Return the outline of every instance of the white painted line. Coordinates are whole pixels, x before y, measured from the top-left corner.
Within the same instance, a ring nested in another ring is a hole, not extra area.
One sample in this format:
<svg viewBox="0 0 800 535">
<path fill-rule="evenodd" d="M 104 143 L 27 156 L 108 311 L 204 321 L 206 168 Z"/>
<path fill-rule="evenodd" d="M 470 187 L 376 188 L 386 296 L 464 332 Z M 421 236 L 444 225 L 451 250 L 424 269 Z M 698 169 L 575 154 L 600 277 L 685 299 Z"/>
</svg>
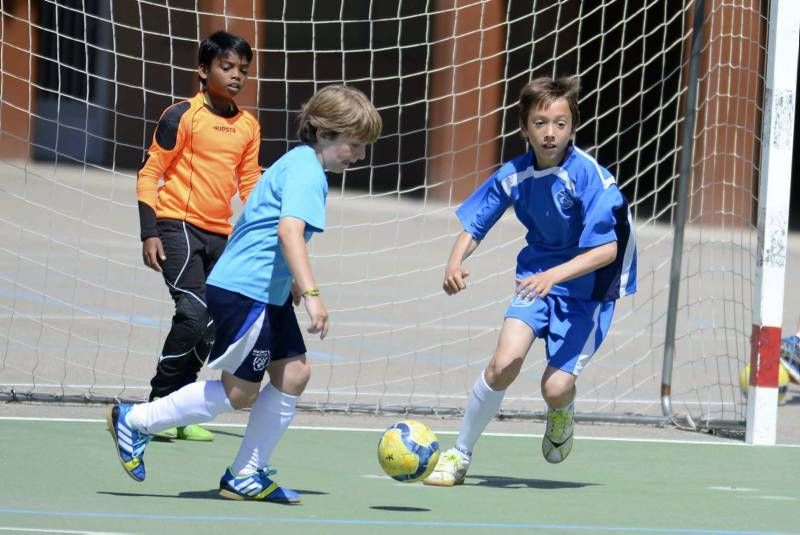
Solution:
<svg viewBox="0 0 800 535">
<path fill-rule="evenodd" d="M 674 444 L 703 445 L 713 445 L 755 447 L 738 441 L 685 440 L 671 439 L 625 437 L 600 437 L 576 435 L 576 439 L 590 441 L 601 441 Z M 341 432 L 361 432 L 380 433 L 384 432 L 385 428 L 338 427 L 330 426 L 290 426 L 290 429 L 299 430 Z M 85 423 L 105 423 L 105 419 L 61 418 L 15 417 L 8 417 L 0 416 L 0 421 L 66 422 Z M 525 438 L 541 438 L 543 434 L 496 432 L 485 432 L 482 436 Z M 246 424 L 205 422 L 209 427 L 245 429 Z M 778 444 L 768 447 L 783 448 L 800 448 L 800 444 Z M 457 435 L 458 431 L 435 431 L 437 435 Z"/>
<path fill-rule="evenodd" d="M 2 386 L 28 390 L 38 389 L 67 390 L 84 390 L 91 389 L 95 391 L 106 390 L 114 392 L 121 392 L 125 390 L 141 390 L 150 389 L 150 385 L 105 385 L 73 384 L 62 385 L 56 384 L 7 383 Z M 597 404 L 638 405 L 660 405 L 660 398 L 636 398 L 624 399 L 585 397 L 578 397 L 578 403 Z M 408 398 L 408 393 L 391 393 L 348 390 L 336 390 L 336 396 L 359 397 L 377 396 L 388 398 Z M 686 400 L 675 404 L 690 407 L 732 407 L 737 404 L 732 401 L 696 401 Z M 413 395 L 418 399 L 446 399 L 467 400 L 468 394 L 441 394 L 417 392 Z M 540 403 L 545 400 L 540 396 L 504 396 L 505 402 L 535 402 Z M 322 390 L 308 389 L 303 393 L 308 397 L 316 395 L 327 396 L 329 392 Z"/>
<path fill-rule="evenodd" d="M 712 486 L 707 489 L 714 490 L 724 491 L 731 492 L 757 492 L 758 489 L 742 487 L 726 486 Z"/>
<path fill-rule="evenodd" d="M 90 531 L 84 530 L 67 530 L 59 529 L 37 528 L 29 528 L 5 526 L 0 526 L 0 531 L 39 533 L 77 534 L 88 535 L 127 535 L 123 532 Z"/>
</svg>

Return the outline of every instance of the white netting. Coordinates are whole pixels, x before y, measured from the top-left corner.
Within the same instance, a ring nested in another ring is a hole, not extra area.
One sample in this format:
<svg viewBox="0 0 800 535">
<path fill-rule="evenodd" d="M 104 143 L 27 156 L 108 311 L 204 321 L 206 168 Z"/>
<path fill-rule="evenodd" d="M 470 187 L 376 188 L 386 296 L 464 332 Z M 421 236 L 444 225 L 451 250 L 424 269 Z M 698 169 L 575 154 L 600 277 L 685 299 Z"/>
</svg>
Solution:
<svg viewBox="0 0 800 535">
<path fill-rule="evenodd" d="M 520 88 L 534 75 L 578 74 L 582 77 L 581 120 L 576 141 L 613 172 L 633 206 L 639 242 L 639 294 L 619 301 L 613 331 L 578 383 L 581 413 L 658 416 L 681 135 L 685 113 L 693 2 L 633 1 L 318 1 L 214 2 L 206 1 L 3 3 L 0 225 L 0 394 L 64 398 L 144 398 L 173 310 L 160 276 L 141 266 L 134 178 L 162 109 L 196 92 L 196 46 L 203 36 L 222 27 L 248 38 L 256 53 L 241 103 L 261 121 L 263 137 L 261 161 L 265 167 L 294 144 L 293 119 L 301 103 L 323 84 L 349 83 L 367 92 L 380 110 L 386 127 L 362 166 L 330 181 L 328 230 L 310 242 L 314 269 L 331 313 L 332 331 L 326 342 L 308 340 L 314 371 L 304 402 L 322 407 L 450 411 L 462 408 L 468 391 L 493 351 L 505 306 L 513 288 L 514 261 L 523 239 L 522 228 L 509 212 L 472 257 L 468 291 L 450 299 L 440 290 L 444 264 L 459 228 L 453 208 L 500 163 L 523 151 L 515 105 Z M 676 410 L 702 418 L 741 420 L 743 407 L 735 376 L 748 357 L 756 238 L 754 230 L 766 20 L 758 2 L 707 3 L 688 223 L 679 306 L 672 400 Z M 538 342 L 507 396 L 503 411 L 527 413 L 543 409 L 538 383 L 545 357 Z"/>
</svg>

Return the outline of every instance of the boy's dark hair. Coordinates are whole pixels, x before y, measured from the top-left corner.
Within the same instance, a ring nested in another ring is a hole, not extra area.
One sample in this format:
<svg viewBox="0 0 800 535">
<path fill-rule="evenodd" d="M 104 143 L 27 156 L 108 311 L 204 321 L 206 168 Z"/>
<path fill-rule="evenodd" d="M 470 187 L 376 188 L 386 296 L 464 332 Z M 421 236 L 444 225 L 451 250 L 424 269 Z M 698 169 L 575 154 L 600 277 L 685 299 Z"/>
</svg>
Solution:
<svg viewBox="0 0 800 535">
<path fill-rule="evenodd" d="M 556 100 L 563 98 L 567 101 L 572 117 L 573 129 L 578 127 L 579 121 L 578 97 L 580 90 L 580 80 L 578 76 L 565 76 L 557 79 L 542 77 L 534 79 L 524 86 L 520 93 L 519 106 L 520 125 L 523 129 L 527 123 L 529 113 L 531 109 L 537 109 L 543 106 L 548 106 Z"/>
<path fill-rule="evenodd" d="M 218 31 L 203 39 L 199 47 L 198 56 L 198 65 L 203 66 L 209 69 L 214 58 L 219 58 L 224 57 L 227 53 L 232 51 L 241 57 L 246 59 L 248 63 L 252 61 L 253 52 L 248 42 L 243 38 L 225 31 Z"/>
</svg>

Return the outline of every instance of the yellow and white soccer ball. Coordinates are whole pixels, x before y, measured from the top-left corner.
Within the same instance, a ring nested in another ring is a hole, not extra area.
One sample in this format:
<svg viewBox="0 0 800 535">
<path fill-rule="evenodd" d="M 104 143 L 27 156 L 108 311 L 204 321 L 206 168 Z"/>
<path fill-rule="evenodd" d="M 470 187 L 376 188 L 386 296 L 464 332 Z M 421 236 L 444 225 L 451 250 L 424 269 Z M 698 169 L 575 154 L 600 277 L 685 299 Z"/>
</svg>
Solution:
<svg viewBox="0 0 800 535">
<path fill-rule="evenodd" d="M 790 376 L 784 364 L 780 363 L 779 371 L 778 390 L 778 400 L 779 402 L 783 401 L 788 390 L 788 386 L 790 382 Z M 748 364 L 740 371 L 739 378 L 739 383 L 743 393 L 746 397 L 749 386 L 750 368 L 750 364 Z"/>
<path fill-rule="evenodd" d="M 413 420 L 403 420 L 392 425 L 382 435 L 377 448 L 378 462 L 386 474 L 398 481 L 410 483 L 424 479 L 432 472 L 438 460 L 440 453 L 440 448 L 436 435 L 426 424 Z"/>
</svg>

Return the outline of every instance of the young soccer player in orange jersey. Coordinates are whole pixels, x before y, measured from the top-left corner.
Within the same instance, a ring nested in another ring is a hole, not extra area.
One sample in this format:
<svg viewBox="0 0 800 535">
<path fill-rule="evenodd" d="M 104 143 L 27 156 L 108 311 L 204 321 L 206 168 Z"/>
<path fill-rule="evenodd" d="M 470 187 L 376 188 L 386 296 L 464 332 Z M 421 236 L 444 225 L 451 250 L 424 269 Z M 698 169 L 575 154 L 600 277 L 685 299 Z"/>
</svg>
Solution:
<svg viewBox="0 0 800 535">
<path fill-rule="evenodd" d="M 222 252 L 232 228 L 228 220 L 232 214 L 231 199 L 237 191 L 244 203 L 262 173 L 259 163 L 260 128 L 256 119 L 249 113 L 238 108 L 235 101 L 245 85 L 252 56 L 251 46 L 242 38 L 224 31 L 218 31 L 203 40 L 199 47 L 198 74 L 203 88 L 193 97 L 168 107 L 161 116 L 137 181 L 143 260 L 145 265 L 162 274 L 175 305 L 175 312 L 151 384 L 150 400 L 166 396 L 195 380 L 209 353 L 214 337 L 213 323 L 206 306 L 206 278 Z M 160 437 L 208 441 L 214 438 L 210 432 L 195 424 L 164 431 Z"/>
</svg>

